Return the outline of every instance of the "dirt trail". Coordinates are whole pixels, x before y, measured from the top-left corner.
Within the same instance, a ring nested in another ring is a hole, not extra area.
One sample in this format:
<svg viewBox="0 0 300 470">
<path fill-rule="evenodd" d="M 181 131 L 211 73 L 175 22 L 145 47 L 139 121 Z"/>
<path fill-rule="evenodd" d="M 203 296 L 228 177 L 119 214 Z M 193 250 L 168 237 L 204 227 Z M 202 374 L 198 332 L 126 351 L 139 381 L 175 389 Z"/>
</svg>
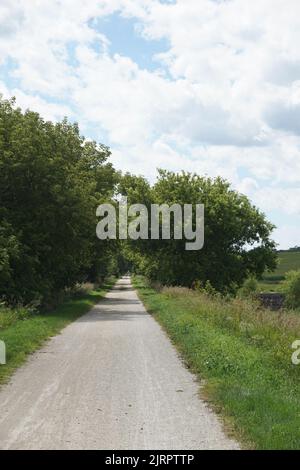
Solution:
<svg viewBox="0 0 300 470">
<path fill-rule="evenodd" d="M 183 365 L 170 341 L 157 323 L 145 310 L 130 283 L 130 278 L 122 278 L 106 297 L 87 314 L 63 330 L 61 334 L 53 338 L 40 350 L 31 356 L 28 362 L 16 372 L 9 384 L 0 390 L 0 449 L 183 449 L 239 449 L 238 444 L 225 436 L 218 418 L 199 397 L 199 386 L 194 377 Z"/>
</svg>

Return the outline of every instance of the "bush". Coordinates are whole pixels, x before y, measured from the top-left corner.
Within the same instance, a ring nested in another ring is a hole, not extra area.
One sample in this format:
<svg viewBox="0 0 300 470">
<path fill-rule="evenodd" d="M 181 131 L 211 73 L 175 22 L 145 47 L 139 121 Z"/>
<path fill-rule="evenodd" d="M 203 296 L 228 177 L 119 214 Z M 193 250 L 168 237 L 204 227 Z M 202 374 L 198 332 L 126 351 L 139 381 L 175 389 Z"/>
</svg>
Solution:
<svg viewBox="0 0 300 470">
<path fill-rule="evenodd" d="M 209 280 L 208 280 L 204 283 L 199 280 L 195 280 L 192 285 L 192 289 L 199 292 L 203 294 L 205 294 L 209 297 L 214 297 L 219 295 L 218 291 L 214 288 Z"/>
<path fill-rule="evenodd" d="M 25 320 L 30 317 L 35 313 L 35 309 L 34 308 L 26 307 L 22 307 L 20 306 L 13 309 L 8 307 L 3 303 L 0 303 L 0 330 L 6 328 L 16 322 L 20 320 Z"/>
<path fill-rule="evenodd" d="M 286 275 L 286 279 L 284 282 L 285 289 L 286 295 L 286 305 L 290 308 L 299 308 L 300 306 L 300 270 L 296 270 L 292 271 L 289 271 Z"/>
<path fill-rule="evenodd" d="M 249 277 L 244 283 L 242 287 L 239 291 L 239 297 L 244 298 L 252 298 L 252 299 L 256 296 L 258 289 L 258 283 L 256 278 L 252 277 Z"/>
</svg>

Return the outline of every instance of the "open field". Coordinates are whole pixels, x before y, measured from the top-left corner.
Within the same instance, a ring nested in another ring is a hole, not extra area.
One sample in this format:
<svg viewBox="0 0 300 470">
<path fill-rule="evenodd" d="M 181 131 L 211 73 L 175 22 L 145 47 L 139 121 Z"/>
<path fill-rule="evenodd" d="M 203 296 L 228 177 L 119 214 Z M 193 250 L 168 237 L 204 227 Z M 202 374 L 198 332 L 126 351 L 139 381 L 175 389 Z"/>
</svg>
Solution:
<svg viewBox="0 0 300 470">
<path fill-rule="evenodd" d="M 295 252 L 290 251 L 286 252 L 279 252 L 278 257 L 279 261 L 276 269 L 273 273 L 266 272 L 262 279 L 259 283 L 259 287 L 260 291 L 265 292 L 284 292 L 284 287 L 282 282 L 284 279 L 287 272 L 291 270 L 296 270 L 300 269 L 300 251 Z"/>
<path fill-rule="evenodd" d="M 226 419 L 228 426 L 246 447 L 261 449 L 299 449 L 300 435 L 299 419 L 300 413 L 300 366 L 293 365 L 291 360 L 292 352 L 291 343 L 300 337 L 300 315 L 287 312 L 283 314 L 261 309 L 256 304 L 235 299 L 227 302 L 222 299 L 213 299 L 191 290 L 182 288 L 165 288 L 159 291 L 150 287 L 143 277 L 135 277 L 134 284 L 147 308 L 161 324 L 174 342 L 189 367 L 205 382 L 203 394 Z"/>
<path fill-rule="evenodd" d="M 3 312 L 0 311 L 0 340 L 4 341 L 6 345 L 6 365 L 1 365 L 0 370 L 0 384 L 7 381 L 16 368 L 20 366 L 25 361 L 27 356 L 41 347 L 45 340 L 56 334 L 67 325 L 85 313 L 96 303 L 102 298 L 115 281 L 112 279 L 100 289 L 87 292 L 81 295 L 77 298 L 70 299 L 62 303 L 59 307 L 52 311 L 38 314 L 30 314 L 24 309 L 11 310 L 7 309 Z"/>
<path fill-rule="evenodd" d="M 258 288 L 260 292 L 269 292 L 284 293 L 285 291 L 285 287 L 283 283 L 283 281 L 275 281 L 263 279 L 264 280 L 259 281 L 258 284 Z"/>
</svg>

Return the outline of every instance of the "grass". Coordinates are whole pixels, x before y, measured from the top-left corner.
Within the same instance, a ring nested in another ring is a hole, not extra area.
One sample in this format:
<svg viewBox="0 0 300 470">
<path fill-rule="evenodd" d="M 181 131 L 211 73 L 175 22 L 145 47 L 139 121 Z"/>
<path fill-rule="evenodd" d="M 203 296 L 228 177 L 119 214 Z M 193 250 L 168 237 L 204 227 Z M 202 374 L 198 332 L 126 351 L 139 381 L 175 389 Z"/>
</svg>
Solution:
<svg viewBox="0 0 300 470">
<path fill-rule="evenodd" d="M 163 326 L 189 366 L 201 379 L 205 379 L 205 385 L 202 391 L 205 397 L 223 416 L 225 421 L 234 434 L 247 448 L 266 449 L 300 449 L 300 366 L 296 366 L 291 363 L 291 344 L 300 337 L 300 316 L 292 313 L 272 312 L 261 309 L 257 304 L 236 299 L 228 301 L 218 298 L 210 298 L 205 295 L 183 288 L 164 288 L 158 291 L 150 287 L 144 278 L 134 277 L 134 284 L 147 308 Z"/>
<path fill-rule="evenodd" d="M 258 282 L 258 288 L 259 292 L 264 293 L 262 292 L 269 293 L 285 293 L 285 287 L 283 281 L 274 281 L 266 279 L 262 279 L 264 280 Z"/>
<path fill-rule="evenodd" d="M 100 300 L 114 283 L 113 278 L 99 289 L 86 292 L 79 295 L 64 302 L 53 311 L 45 313 L 35 314 L 23 308 L 12 310 L 1 307 L 0 316 L 0 340 L 4 341 L 6 346 L 6 365 L 0 365 L 0 384 L 6 382 L 15 370 L 17 368 L 24 363 L 28 355 L 40 348 L 47 339 L 57 334 L 66 326 L 90 310 L 90 308 Z"/>
<path fill-rule="evenodd" d="M 23 307 L 15 308 L 13 309 L 9 308 L 2 304 L 0 304 L 0 331 L 5 328 L 15 323 L 20 320 L 24 320 L 29 318 L 29 317 L 33 315 L 33 311 L 31 309 Z"/>
<path fill-rule="evenodd" d="M 279 252 L 278 255 L 279 259 L 279 263 L 277 269 L 271 274 L 272 278 L 274 276 L 282 276 L 284 277 L 287 271 L 300 269 L 300 251 L 291 251 L 289 252 Z"/>
<path fill-rule="evenodd" d="M 263 278 L 259 283 L 259 290 L 262 292 L 275 292 L 284 293 L 284 287 L 283 283 L 285 276 L 288 271 L 300 269 L 300 251 L 288 251 L 286 252 L 278 252 L 278 265 L 275 271 L 271 273 L 266 272 L 263 277 Z"/>
</svg>

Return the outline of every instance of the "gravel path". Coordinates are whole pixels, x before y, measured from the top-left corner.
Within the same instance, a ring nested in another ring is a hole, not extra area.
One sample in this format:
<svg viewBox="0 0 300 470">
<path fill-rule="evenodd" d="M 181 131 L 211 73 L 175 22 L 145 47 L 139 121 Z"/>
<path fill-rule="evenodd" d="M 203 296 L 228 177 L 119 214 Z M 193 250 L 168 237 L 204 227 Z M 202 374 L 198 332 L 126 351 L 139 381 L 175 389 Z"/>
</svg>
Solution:
<svg viewBox="0 0 300 470">
<path fill-rule="evenodd" d="M 0 449 L 168 449 L 172 450 L 205 449 L 239 449 L 238 444 L 225 436 L 218 418 L 199 397 L 199 385 L 194 377 L 183 365 L 170 341 L 157 323 L 145 310 L 132 287 L 129 278 L 122 278 L 106 297 L 87 314 L 64 329 L 61 334 L 53 338 L 40 350 L 31 356 L 28 362 L 16 372 L 9 384 L 0 389 Z"/>
</svg>

